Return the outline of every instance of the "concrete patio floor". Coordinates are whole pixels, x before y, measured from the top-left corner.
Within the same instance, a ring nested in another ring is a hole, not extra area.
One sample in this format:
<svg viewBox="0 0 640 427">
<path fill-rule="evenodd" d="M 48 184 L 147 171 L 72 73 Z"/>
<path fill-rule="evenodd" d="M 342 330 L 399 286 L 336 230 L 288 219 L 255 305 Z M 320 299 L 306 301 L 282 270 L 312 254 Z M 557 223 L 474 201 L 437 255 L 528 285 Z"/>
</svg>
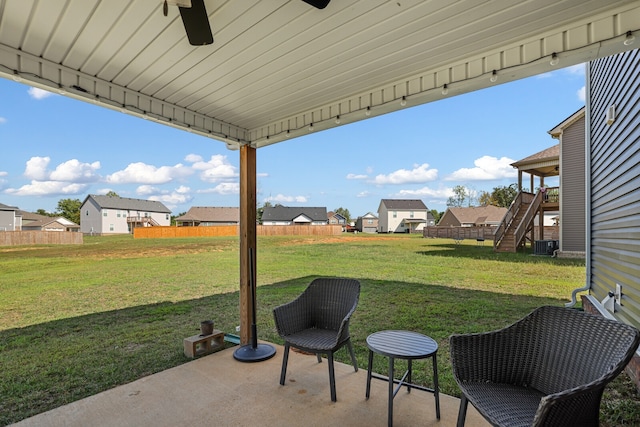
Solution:
<svg viewBox="0 0 640 427">
<path fill-rule="evenodd" d="M 201 358 L 32 417 L 15 424 L 20 427 L 39 426 L 64 427 L 111 426 L 278 426 L 385 426 L 387 422 L 387 382 L 372 379 L 370 400 L 365 400 L 366 378 L 366 365 L 355 372 L 352 366 L 340 363 L 335 365 L 337 401 L 331 403 L 326 359 L 320 365 L 315 357 L 294 352 L 290 353 L 286 386 L 280 386 L 279 379 L 283 350 L 282 346 L 276 346 L 277 354 L 270 360 L 254 363 L 240 363 L 233 358 L 234 347 Z M 408 393 L 403 389 L 397 393 L 394 404 L 394 426 L 455 426 L 459 402 L 456 398 L 440 394 L 441 420 L 436 420 L 433 394 L 417 390 Z M 470 404 L 466 426 L 489 426 Z M 415 369 L 430 368 L 430 360 L 425 364 L 417 364 Z M 401 370 L 403 362 L 399 361 L 396 369 Z"/>
</svg>

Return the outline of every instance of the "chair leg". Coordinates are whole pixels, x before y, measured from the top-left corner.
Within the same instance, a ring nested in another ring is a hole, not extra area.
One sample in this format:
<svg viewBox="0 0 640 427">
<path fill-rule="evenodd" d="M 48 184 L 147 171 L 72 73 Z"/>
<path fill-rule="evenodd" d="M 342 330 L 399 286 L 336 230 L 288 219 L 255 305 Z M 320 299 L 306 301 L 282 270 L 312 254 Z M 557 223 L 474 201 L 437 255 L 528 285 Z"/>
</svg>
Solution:
<svg viewBox="0 0 640 427">
<path fill-rule="evenodd" d="M 289 343 L 285 342 L 284 350 L 282 367 L 281 369 L 280 384 L 283 385 L 285 384 L 286 368 L 287 370 L 288 359 L 290 346 Z"/>
<path fill-rule="evenodd" d="M 355 371 L 356 372 L 358 371 L 358 367 L 353 348 L 350 339 L 348 342 L 347 340 L 347 345 Z"/>
<path fill-rule="evenodd" d="M 329 369 L 330 385 L 331 399 L 334 403 L 337 400 L 336 395 L 335 378 L 334 365 L 333 352 L 328 352 L 327 354 Z"/>
<path fill-rule="evenodd" d="M 464 427 L 465 422 L 468 403 L 468 401 L 467 397 L 463 393 L 460 400 L 459 415 L 458 413 L 457 427 Z"/>
<path fill-rule="evenodd" d="M 316 353 L 317 359 L 319 364 L 320 363 L 322 362 L 321 355 L 320 353 Z"/>
</svg>

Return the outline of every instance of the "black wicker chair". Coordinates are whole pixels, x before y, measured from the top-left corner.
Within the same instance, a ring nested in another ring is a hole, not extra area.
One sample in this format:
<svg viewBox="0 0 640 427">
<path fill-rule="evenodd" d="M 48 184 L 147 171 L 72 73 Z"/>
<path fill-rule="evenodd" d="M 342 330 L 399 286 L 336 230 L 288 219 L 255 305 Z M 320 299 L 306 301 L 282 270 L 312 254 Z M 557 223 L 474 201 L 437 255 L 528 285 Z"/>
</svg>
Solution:
<svg viewBox="0 0 640 427">
<path fill-rule="evenodd" d="M 453 373 L 462 393 L 457 426 L 464 426 L 468 402 L 472 403 L 482 416 L 494 426 L 599 426 L 599 403 L 605 386 L 620 373 L 631 359 L 640 342 L 640 332 L 632 326 L 572 309 L 546 306 L 537 309 L 519 321 L 503 329 L 487 333 L 450 336 Z"/>
<path fill-rule="evenodd" d="M 321 355 L 326 354 L 328 359 L 330 383 L 331 400 L 336 402 L 335 379 L 333 357 L 334 352 L 343 346 L 347 345 L 356 373 L 358 369 L 357 363 L 350 340 L 349 327 L 349 321 L 352 314 L 355 310 L 359 299 L 360 284 L 357 280 L 340 278 L 319 278 L 314 280 L 297 299 L 274 309 L 275 324 L 278 332 L 285 342 L 280 384 L 284 386 L 290 346 L 303 351 L 316 354 L 319 364 L 321 360 Z"/>
</svg>

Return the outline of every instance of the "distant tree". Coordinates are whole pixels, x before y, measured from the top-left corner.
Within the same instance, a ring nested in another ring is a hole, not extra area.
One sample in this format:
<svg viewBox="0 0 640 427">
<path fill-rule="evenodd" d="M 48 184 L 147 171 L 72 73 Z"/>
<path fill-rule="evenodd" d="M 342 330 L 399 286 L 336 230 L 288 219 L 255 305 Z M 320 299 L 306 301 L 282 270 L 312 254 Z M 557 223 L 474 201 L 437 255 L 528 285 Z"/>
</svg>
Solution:
<svg viewBox="0 0 640 427">
<path fill-rule="evenodd" d="M 508 186 L 504 186 L 494 187 L 494 188 L 491 194 L 491 204 L 496 206 L 503 207 L 509 207 L 517 195 L 518 191 L 517 184 L 513 183 Z"/>
<path fill-rule="evenodd" d="M 47 216 L 53 216 L 54 214 L 48 212 L 44 209 L 40 208 L 36 210 L 36 213 L 40 215 Z"/>
<path fill-rule="evenodd" d="M 176 224 L 176 218 L 177 218 L 186 214 L 186 212 L 183 212 L 176 215 L 171 215 L 170 218 L 170 224 L 171 226 L 175 226 Z"/>
<path fill-rule="evenodd" d="M 431 209 L 430 212 L 433 216 L 436 224 L 438 223 L 441 217 L 441 213 L 439 212 L 435 209 Z"/>
<path fill-rule="evenodd" d="M 110 191 L 106 193 L 105 196 L 112 197 L 119 197 L 117 198 L 121 197 L 114 191 Z"/>
<path fill-rule="evenodd" d="M 350 223 L 351 221 L 350 213 L 348 209 L 340 207 L 335 209 L 334 208 L 334 213 L 342 215 L 346 220 L 347 223 Z"/>
<path fill-rule="evenodd" d="M 82 202 L 78 199 L 62 199 L 58 201 L 57 207 L 56 214 L 61 216 L 77 224 L 80 224 L 80 209 Z"/>
<path fill-rule="evenodd" d="M 492 205 L 492 198 L 491 193 L 490 193 L 486 191 L 481 191 L 479 196 L 478 198 L 478 202 L 480 206 L 485 206 Z"/>
<path fill-rule="evenodd" d="M 463 185 L 458 185 L 453 188 L 454 195 L 449 197 L 446 203 L 448 207 L 460 207 L 464 206 L 466 199 L 467 201 L 468 194 L 467 190 Z"/>
<path fill-rule="evenodd" d="M 273 207 L 270 201 L 266 201 L 263 205 L 263 206 L 257 208 L 256 217 L 258 223 L 261 224 L 262 222 L 262 217 L 264 212 L 264 208 L 267 207 Z"/>
</svg>

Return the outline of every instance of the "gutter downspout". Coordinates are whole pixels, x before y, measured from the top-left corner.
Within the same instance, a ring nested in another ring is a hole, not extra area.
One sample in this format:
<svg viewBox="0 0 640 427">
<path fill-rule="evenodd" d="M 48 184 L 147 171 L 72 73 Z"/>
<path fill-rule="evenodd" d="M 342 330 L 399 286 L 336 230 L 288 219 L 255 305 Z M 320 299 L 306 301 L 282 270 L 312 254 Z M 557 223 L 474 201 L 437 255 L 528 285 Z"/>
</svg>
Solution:
<svg viewBox="0 0 640 427">
<path fill-rule="evenodd" d="M 586 226 L 585 235 L 585 285 L 572 291 L 571 302 L 565 303 L 565 307 L 569 308 L 574 307 L 577 302 L 576 297 L 578 293 L 591 290 L 591 204 L 592 206 L 591 193 L 592 186 L 591 179 L 591 157 L 590 148 L 591 144 L 590 121 L 590 103 L 591 99 L 590 90 L 590 62 L 586 62 L 585 77 L 586 82 L 585 89 L 585 186 L 585 222 Z"/>
</svg>

